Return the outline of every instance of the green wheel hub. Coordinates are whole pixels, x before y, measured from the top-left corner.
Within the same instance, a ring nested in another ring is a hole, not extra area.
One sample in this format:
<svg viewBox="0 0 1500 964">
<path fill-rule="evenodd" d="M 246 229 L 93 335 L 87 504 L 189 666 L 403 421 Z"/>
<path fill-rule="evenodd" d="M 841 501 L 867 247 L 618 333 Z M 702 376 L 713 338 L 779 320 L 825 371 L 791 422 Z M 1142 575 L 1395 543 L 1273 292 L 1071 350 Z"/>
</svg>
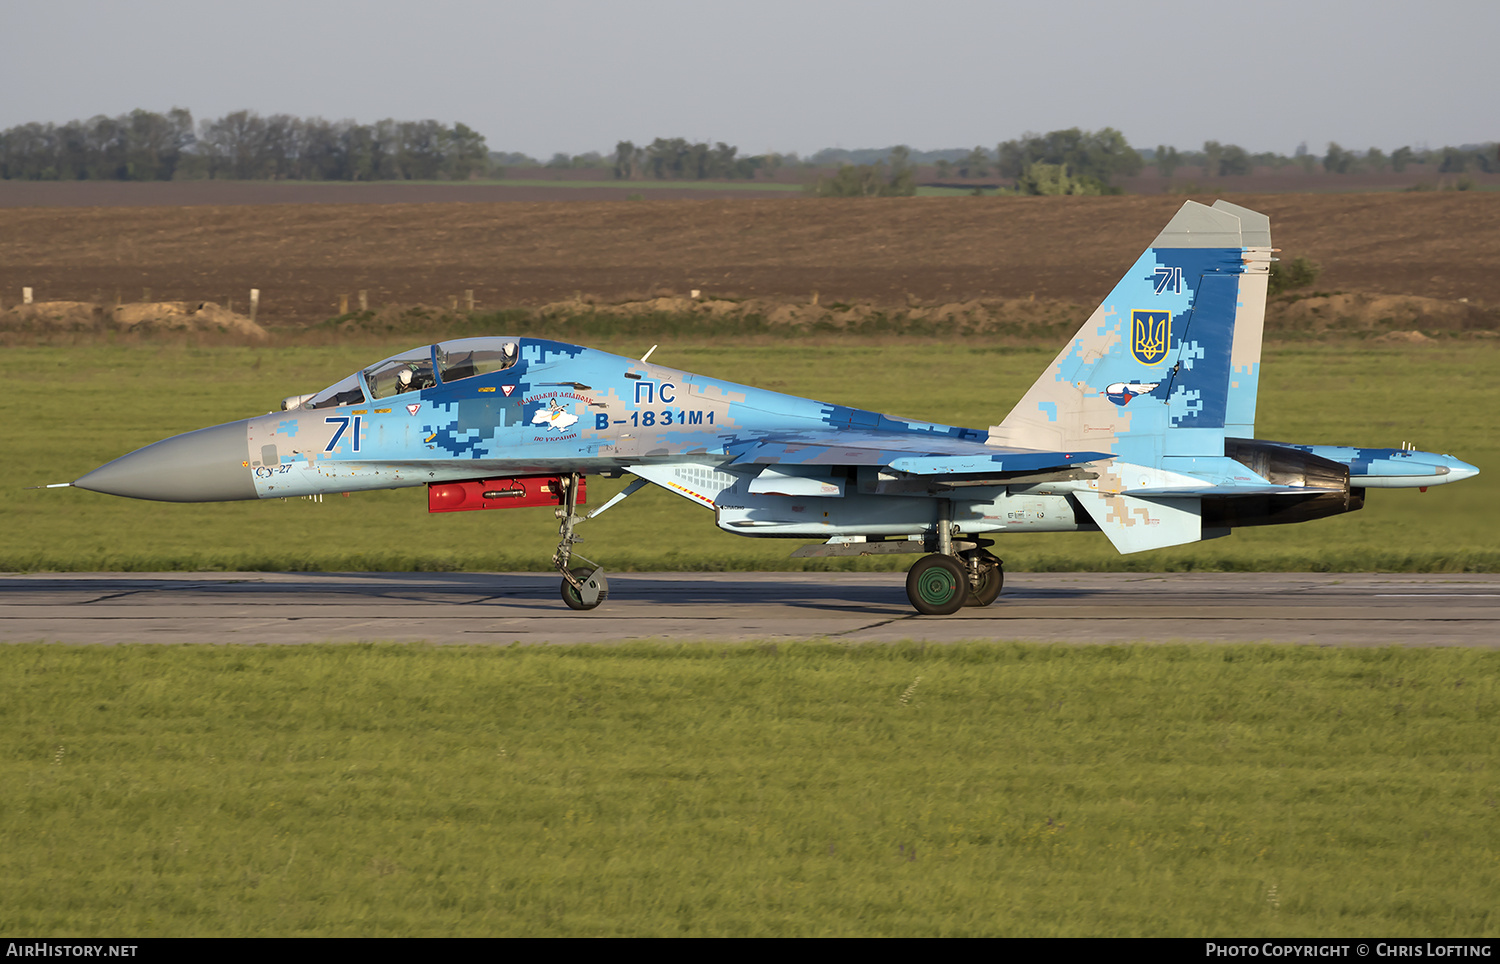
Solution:
<svg viewBox="0 0 1500 964">
<path fill-rule="evenodd" d="M 917 611 L 925 615 L 949 615 L 962 608 L 969 594 L 967 569 L 956 559 L 939 554 L 932 554 L 919 559 L 908 572 L 906 586 L 909 600 Z"/>
<path fill-rule="evenodd" d="M 958 591 L 959 582 L 946 568 L 932 567 L 922 574 L 918 582 L 918 592 L 924 602 L 934 606 L 942 606 L 950 602 Z"/>
</svg>

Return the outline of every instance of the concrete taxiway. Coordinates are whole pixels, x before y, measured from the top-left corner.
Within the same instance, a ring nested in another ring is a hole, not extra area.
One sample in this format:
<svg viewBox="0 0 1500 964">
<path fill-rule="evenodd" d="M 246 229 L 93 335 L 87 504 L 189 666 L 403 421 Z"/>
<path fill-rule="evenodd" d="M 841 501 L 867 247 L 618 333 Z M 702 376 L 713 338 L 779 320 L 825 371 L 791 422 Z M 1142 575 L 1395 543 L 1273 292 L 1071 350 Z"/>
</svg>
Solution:
<svg viewBox="0 0 1500 964">
<path fill-rule="evenodd" d="M 907 604 L 902 573 L 611 573 L 611 598 L 594 612 L 575 613 L 562 604 L 556 575 L 529 573 L 243 573 L 93 574 L 0 575 L 0 642 L 281 644 L 363 641 L 425 641 L 442 644 L 579 643 L 661 638 L 717 641 L 823 638 L 854 642 L 993 640 L 1093 643 L 1185 641 L 1500 647 L 1500 575 L 1019 573 L 1007 575 L 1005 592 L 995 605 L 946 617 L 919 617 Z"/>
</svg>

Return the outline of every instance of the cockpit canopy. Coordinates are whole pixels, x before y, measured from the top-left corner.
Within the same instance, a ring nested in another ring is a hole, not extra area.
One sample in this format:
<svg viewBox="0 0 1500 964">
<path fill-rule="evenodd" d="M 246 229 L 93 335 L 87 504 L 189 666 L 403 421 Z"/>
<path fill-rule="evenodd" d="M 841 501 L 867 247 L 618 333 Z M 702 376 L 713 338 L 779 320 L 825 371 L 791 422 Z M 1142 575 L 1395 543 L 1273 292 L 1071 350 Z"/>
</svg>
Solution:
<svg viewBox="0 0 1500 964">
<path fill-rule="evenodd" d="M 282 410 L 330 408 L 376 400 L 448 384 L 464 379 L 509 369 L 519 360 L 519 345 L 516 339 L 498 337 L 478 337 L 448 341 L 400 353 L 347 377 L 315 394 L 290 397 L 282 401 Z"/>
</svg>

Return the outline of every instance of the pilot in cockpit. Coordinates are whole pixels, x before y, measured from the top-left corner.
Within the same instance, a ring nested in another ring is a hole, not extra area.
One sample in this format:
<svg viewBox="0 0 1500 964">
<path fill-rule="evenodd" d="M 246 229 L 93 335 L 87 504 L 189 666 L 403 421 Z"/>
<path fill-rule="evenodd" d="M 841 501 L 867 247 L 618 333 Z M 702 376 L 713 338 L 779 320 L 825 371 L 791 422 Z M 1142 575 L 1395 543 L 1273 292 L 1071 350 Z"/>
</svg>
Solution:
<svg viewBox="0 0 1500 964">
<path fill-rule="evenodd" d="M 397 374 L 397 382 L 396 393 L 399 394 L 411 391 L 431 388 L 435 386 L 435 381 L 429 369 L 417 370 L 409 366 L 400 369 Z"/>
</svg>

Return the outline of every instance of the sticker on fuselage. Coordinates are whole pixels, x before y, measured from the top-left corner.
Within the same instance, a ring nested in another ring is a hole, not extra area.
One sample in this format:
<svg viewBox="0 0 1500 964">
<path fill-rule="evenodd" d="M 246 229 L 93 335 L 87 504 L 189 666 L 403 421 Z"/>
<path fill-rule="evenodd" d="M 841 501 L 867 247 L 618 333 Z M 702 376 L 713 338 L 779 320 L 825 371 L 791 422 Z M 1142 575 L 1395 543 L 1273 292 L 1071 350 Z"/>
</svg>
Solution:
<svg viewBox="0 0 1500 964">
<path fill-rule="evenodd" d="M 532 415 L 531 422 L 535 424 L 544 425 L 548 428 L 562 431 L 578 422 L 578 417 L 562 408 L 555 399 L 550 399 L 547 408 L 539 409 Z"/>
</svg>

